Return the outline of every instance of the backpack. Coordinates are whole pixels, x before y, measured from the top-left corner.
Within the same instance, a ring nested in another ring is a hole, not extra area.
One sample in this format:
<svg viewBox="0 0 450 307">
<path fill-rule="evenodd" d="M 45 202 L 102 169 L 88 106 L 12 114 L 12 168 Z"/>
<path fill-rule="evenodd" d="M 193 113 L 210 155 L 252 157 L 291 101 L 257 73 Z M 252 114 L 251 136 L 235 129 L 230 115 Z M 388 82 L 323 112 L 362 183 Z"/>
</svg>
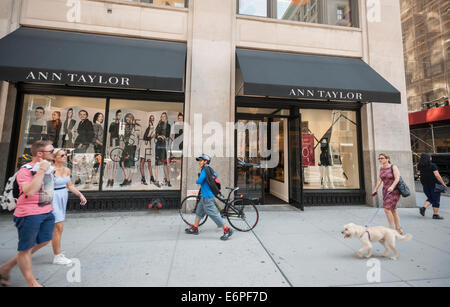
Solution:
<svg viewBox="0 0 450 307">
<path fill-rule="evenodd" d="M 35 172 L 33 171 L 33 167 L 27 164 L 25 164 L 12 176 L 8 179 L 7 183 L 6 183 L 3 195 L 0 196 L 0 206 L 4 209 L 2 210 L 7 210 L 11 211 L 16 208 L 17 200 L 20 196 L 21 195 L 19 186 L 16 179 L 17 174 L 20 170 L 22 168 L 26 168 L 32 172 L 32 173 L 34 177 Z"/>
<path fill-rule="evenodd" d="M 221 183 L 218 177 L 214 171 L 211 166 L 207 165 L 206 167 L 205 165 L 206 179 L 208 184 L 211 189 L 211 190 L 215 196 L 221 195 Z"/>
</svg>

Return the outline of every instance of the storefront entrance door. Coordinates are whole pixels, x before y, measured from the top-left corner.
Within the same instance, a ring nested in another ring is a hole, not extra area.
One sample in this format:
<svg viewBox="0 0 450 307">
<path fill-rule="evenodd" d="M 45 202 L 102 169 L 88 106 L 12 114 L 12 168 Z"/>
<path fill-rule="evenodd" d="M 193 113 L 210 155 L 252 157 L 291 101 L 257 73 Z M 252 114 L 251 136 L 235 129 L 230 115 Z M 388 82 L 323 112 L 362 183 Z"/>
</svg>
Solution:
<svg viewBox="0 0 450 307">
<path fill-rule="evenodd" d="M 274 116 L 259 116 L 239 116 L 237 121 L 236 152 L 236 183 L 240 189 L 239 193 L 245 194 L 247 196 L 260 198 L 263 204 L 287 204 L 289 200 L 288 156 L 286 157 L 288 144 L 288 119 Z"/>
<path fill-rule="evenodd" d="M 302 194 L 303 190 L 303 181 L 302 158 L 304 154 L 302 151 L 301 126 L 301 116 L 298 111 L 296 112 L 292 112 L 292 116 L 289 120 L 289 182 L 289 191 L 290 203 L 299 208 L 303 210 Z"/>
<path fill-rule="evenodd" d="M 263 120 L 241 119 L 237 121 L 237 128 L 236 165 L 237 186 L 240 188 L 239 193 L 245 194 L 246 196 L 256 198 L 254 197 L 260 198 L 263 203 L 264 201 L 264 181 L 265 177 L 264 170 L 261 166 L 261 157 L 258 150 L 258 144 L 260 141 L 260 136 L 258 132 L 258 128 Z"/>
</svg>

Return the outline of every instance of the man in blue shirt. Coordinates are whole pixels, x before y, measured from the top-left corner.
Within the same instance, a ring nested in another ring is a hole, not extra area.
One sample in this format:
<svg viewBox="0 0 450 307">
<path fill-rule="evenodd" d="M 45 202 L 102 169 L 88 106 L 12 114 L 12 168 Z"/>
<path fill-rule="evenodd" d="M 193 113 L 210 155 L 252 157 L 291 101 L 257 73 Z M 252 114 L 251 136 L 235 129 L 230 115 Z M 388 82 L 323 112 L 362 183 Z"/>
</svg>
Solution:
<svg viewBox="0 0 450 307">
<path fill-rule="evenodd" d="M 196 218 L 194 224 L 191 228 L 188 228 L 184 231 L 188 234 L 198 235 L 198 228 L 200 220 L 207 214 L 217 225 L 219 227 L 223 228 L 224 232 L 220 239 L 223 240 L 228 240 L 233 233 L 232 229 L 227 226 L 224 221 L 221 217 L 215 205 L 214 200 L 214 195 L 207 181 L 207 173 L 205 169 L 210 162 L 211 158 L 207 155 L 203 155 L 195 159 L 199 162 L 200 169 L 202 170 L 196 183 L 201 185 L 201 199 L 198 204 L 196 211 Z"/>
</svg>

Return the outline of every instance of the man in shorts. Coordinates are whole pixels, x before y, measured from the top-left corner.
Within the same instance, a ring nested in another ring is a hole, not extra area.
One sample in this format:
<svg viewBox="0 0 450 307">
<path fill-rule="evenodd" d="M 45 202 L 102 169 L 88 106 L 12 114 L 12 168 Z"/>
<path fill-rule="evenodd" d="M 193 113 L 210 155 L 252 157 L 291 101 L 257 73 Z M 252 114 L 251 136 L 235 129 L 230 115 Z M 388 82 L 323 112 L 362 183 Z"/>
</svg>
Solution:
<svg viewBox="0 0 450 307">
<path fill-rule="evenodd" d="M 32 254 L 49 243 L 52 239 L 55 219 L 52 213 L 52 205 L 54 184 L 53 183 L 53 171 L 49 161 L 54 160 L 54 149 L 51 141 L 36 141 L 31 147 L 31 151 L 33 158 L 31 162 L 19 170 L 16 176 L 16 180 L 19 186 L 20 194 L 14 214 L 14 222 L 18 230 L 18 252 L 16 256 L 4 264 L 0 266 L 0 285 L 6 286 L 10 285 L 9 272 L 17 263 L 29 287 L 41 287 L 35 278 L 32 269 Z"/>
</svg>

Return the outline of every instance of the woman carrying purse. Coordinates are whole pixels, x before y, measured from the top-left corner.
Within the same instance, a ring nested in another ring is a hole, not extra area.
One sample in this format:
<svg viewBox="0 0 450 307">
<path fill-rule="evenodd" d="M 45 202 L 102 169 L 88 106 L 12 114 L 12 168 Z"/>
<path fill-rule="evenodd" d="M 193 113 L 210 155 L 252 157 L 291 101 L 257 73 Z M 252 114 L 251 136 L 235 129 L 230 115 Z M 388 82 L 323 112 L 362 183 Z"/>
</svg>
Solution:
<svg viewBox="0 0 450 307">
<path fill-rule="evenodd" d="M 435 191 L 436 184 L 440 183 L 443 187 L 447 188 L 443 180 L 440 175 L 436 164 L 431 162 L 431 155 L 427 153 L 422 153 L 420 159 L 418 166 L 419 175 L 423 188 L 424 193 L 428 197 L 423 207 L 419 209 L 420 214 L 425 217 L 425 212 L 426 208 L 432 205 L 434 213 L 433 215 L 433 219 L 442 220 L 443 218 L 438 213 L 440 205 L 440 192 Z"/>
<path fill-rule="evenodd" d="M 389 225 L 391 229 L 396 229 L 402 236 L 404 232 L 402 228 L 401 229 L 400 220 L 397 210 L 397 204 L 400 199 L 401 195 L 400 191 L 396 188 L 398 183 L 400 180 L 400 174 L 397 166 L 392 165 L 389 156 L 383 153 L 380 153 L 378 158 L 381 165 L 380 172 L 377 183 L 372 195 L 376 195 L 379 188 L 382 183 L 383 185 L 382 191 L 383 201 L 383 206 Z"/>
</svg>

